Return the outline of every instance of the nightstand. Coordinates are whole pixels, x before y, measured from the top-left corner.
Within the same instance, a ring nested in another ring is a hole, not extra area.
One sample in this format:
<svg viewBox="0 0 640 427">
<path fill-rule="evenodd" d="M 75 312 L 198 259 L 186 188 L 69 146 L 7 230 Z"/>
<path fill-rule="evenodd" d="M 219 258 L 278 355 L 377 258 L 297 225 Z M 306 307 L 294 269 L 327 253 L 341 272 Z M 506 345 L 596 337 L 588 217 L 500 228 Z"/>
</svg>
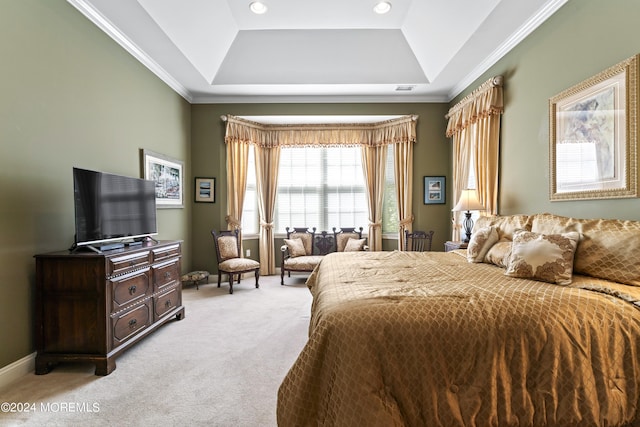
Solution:
<svg viewBox="0 0 640 427">
<path fill-rule="evenodd" d="M 459 241 L 448 241 L 446 242 L 445 243 L 445 252 L 447 252 L 458 249 L 466 249 L 468 245 L 468 243 Z"/>
</svg>

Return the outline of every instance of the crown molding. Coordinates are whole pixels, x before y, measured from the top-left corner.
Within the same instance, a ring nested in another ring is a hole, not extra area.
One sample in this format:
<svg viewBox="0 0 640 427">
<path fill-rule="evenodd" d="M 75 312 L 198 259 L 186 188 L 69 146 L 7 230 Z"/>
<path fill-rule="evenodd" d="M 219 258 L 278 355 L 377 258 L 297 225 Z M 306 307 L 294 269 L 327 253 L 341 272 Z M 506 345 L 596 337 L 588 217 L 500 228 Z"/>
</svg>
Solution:
<svg viewBox="0 0 640 427">
<path fill-rule="evenodd" d="M 215 104 L 268 103 L 315 103 L 319 104 L 324 103 L 447 103 L 450 101 L 446 95 L 439 96 L 425 95 L 408 96 L 362 95 L 358 96 L 342 95 L 306 95 L 250 96 L 208 96 L 194 97 L 192 104 Z"/>
<path fill-rule="evenodd" d="M 165 70 L 134 43 L 130 40 L 111 22 L 106 18 L 85 0 L 66 0 L 68 2 L 121 46 L 130 54 L 139 61 L 172 89 L 186 100 L 191 103 L 193 98 L 190 92 L 170 74 Z"/>
<path fill-rule="evenodd" d="M 548 3 L 537 12 L 535 16 L 517 30 L 484 60 L 476 67 L 464 78 L 454 86 L 452 90 L 449 94 L 449 102 L 453 99 L 469 86 L 483 74 L 536 29 L 552 15 L 570 0 L 555 0 Z"/>
</svg>

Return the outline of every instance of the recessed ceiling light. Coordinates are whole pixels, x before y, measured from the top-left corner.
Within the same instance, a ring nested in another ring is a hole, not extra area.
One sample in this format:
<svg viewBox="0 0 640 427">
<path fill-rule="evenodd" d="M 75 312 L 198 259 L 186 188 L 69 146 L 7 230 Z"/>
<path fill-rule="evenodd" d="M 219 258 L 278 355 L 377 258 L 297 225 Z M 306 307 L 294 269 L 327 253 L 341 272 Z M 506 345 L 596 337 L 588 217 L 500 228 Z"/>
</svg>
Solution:
<svg viewBox="0 0 640 427">
<path fill-rule="evenodd" d="M 263 14 L 267 12 L 268 8 L 266 4 L 260 1 L 255 1 L 251 3 L 250 4 L 250 9 L 253 13 L 258 14 Z"/>
<path fill-rule="evenodd" d="M 391 3 L 386 1 L 381 1 L 376 4 L 373 9 L 375 13 L 379 14 L 383 14 L 388 13 L 391 9 Z"/>
<path fill-rule="evenodd" d="M 417 86 L 413 85 L 398 85 L 395 90 L 398 91 L 411 91 Z"/>
</svg>

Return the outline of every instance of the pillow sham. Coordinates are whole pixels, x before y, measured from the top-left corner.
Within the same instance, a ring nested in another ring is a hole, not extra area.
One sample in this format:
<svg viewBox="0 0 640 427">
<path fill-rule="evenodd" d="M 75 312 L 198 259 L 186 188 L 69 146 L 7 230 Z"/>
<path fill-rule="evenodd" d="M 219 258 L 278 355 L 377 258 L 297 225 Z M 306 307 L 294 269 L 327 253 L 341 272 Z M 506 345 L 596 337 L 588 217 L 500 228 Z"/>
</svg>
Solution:
<svg viewBox="0 0 640 427">
<path fill-rule="evenodd" d="M 512 246 L 512 241 L 508 240 L 500 240 L 491 247 L 488 251 L 485 256 L 484 262 L 492 264 L 506 269 L 510 259 Z"/>
<path fill-rule="evenodd" d="M 573 264 L 576 248 L 581 235 L 577 232 L 572 232 L 560 234 L 543 234 L 520 230 L 514 233 L 511 256 L 505 274 L 511 277 L 526 278 L 543 281 L 560 285 L 569 285 L 572 281 Z"/>
<path fill-rule="evenodd" d="M 478 229 L 472 235 L 467 248 L 467 258 L 468 262 L 477 263 L 483 262 L 486 254 L 489 250 L 498 240 L 498 234 L 496 228 L 491 226 Z"/>
<path fill-rule="evenodd" d="M 364 247 L 366 239 L 357 239 L 349 238 L 344 248 L 344 252 L 358 251 L 362 251 Z"/>
<path fill-rule="evenodd" d="M 305 256 L 306 252 L 301 238 L 296 238 L 294 239 L 284 239 L 284 241 L 287 246 L 290 256 L 293 257 Z"/>
</svg>

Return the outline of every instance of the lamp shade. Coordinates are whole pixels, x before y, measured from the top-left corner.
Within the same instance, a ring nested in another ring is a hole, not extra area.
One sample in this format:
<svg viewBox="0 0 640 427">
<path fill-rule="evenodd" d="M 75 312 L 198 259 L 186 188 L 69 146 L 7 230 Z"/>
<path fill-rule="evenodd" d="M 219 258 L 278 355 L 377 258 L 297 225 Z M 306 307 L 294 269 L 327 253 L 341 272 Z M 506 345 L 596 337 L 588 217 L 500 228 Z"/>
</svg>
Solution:
<svg viewBox="0 0 640 427">
<path fill-rule="evenodd" d="M 485 208 L 480 202 L 478 198 L 477 193 L 475 189 L 464 189 L 462 192 L 458 202 L 452 210 L 455 211 L 463 211 L 480 210 L 484 210 Z"/>
</svg>

